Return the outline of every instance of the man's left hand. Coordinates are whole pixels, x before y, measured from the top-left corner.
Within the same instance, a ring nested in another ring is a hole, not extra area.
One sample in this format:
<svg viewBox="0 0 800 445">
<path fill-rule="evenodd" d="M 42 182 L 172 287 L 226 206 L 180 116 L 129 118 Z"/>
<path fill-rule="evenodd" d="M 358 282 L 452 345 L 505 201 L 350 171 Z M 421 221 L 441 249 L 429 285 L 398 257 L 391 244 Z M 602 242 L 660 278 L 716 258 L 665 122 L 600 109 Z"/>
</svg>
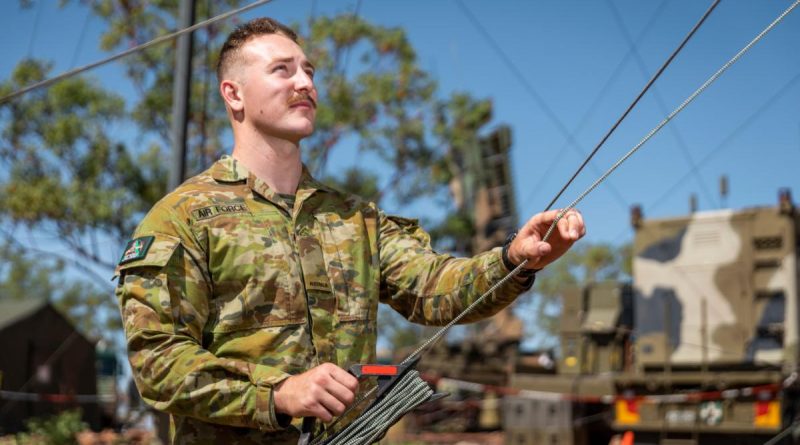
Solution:
<svg viewBox="0 0 800 445">
<path fill-rule="evenodd" d="M 582 216 L 578 210 L 572 208 L 561 218 L 546 242 L 541 241 L 561 210 L 553 210 L 536 214 L 519 230 L 517 235 L 508 248 L 508 258 L 513 264 L 518 265 L 524 260 L 528 260 L 525 266 L 526 269 L 539 269 L 543 268 L 563 255 L 575 242 L 586 234 L 586 230 Z"/>
</svg>

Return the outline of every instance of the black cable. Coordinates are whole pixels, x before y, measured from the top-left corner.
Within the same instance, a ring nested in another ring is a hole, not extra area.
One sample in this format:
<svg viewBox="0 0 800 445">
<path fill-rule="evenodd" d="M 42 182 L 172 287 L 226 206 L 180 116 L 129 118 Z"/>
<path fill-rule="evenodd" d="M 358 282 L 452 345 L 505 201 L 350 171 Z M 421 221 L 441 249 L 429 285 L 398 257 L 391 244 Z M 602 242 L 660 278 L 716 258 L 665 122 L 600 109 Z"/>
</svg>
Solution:
<svg viewBox="0 0 800 445">
<path fill-rule="evenodd" d="M 684 138 L 678 128 L 677 124 L 672 124 L 669 128 L 689 166 L 694 167 L 695 161 L 692 156 Z M 626 26 L 618 9 L 614 4 L 612 0 L 605 0 L 621 32 L 626 40 L 632 45 L 632 37 Z M 695 178 L 707 201 L 718 208 L 720 204 L 715 198 L 708 188 L 700 173 L 696 171 Z M 660 111 L 663 115 L 667 115 L 669 111 L 662 97 L 659 93 L 657 88 L 654 88 L 652 94 Z M 647 77 L 648 73 L 647 67 L 639 52 L 635 50 L 634 45 L 633 56 L 637 65 L 643 76 Z"/>
<path fill-rule="evenodd" d="M 338 73 L 343 79 L 346 74 L 347 70 L 349 67 L 349 63 L 351 51 L 354 44 L 347 47 L 345 51 L 343 64 L 341 64 L 341 71 Z M 351 26 L 355 26 L 358 22 L 360 18 L 360 12 L 362 4 L 362 0 L 357 0 L 350 18 Z"/>
<path fill-rule="evenodd" d="M 82 49 L 83 45 L 87 32 L 92 15 L 91 9 L 87 8 L 88 10 L 82 26 L 81 27 L 81 32 L 79 36 L 78 41 L 74 50 L 69 67 L 74 68 L 77 63 L 78 57 Z"/>
<path fill-rule="evenodd" d="M 40 0 L 36 10 L 34 21 L 32 28 L 27 50 L 27 59 L 32 57 L 34 43 L 38 34 L 39 25 L 43 8 L 44 0 Z"/>
<path fill-rule="evenodd" d="M 730 143 L 743 131 L 756 121 L 759 116 L 765 112 L 772 106 L 774 102 L 784 97 L 789 90 L 800 81 L 800 72 L 791 79 L 774 93 L 752 113 L 748 116 L 732 131 L 707 154 L 694 165 L 692 169 L 698 169 L 708 162 L 722 151 L 730 147 Z M 642 207 L 645 213 L 659 206 L 670 196 L 677 191 L 678 187 L 694 173 L 690 170 L 677 180 L 663 193 L 649 204 Z M 626 227 L 613 237 L 616 243 L 620 242 L 630 229 Z"/>
<path fill-rule="evenodd" d="M 619 77 L 630 59 L 633 55 L 636 49 L 636 42 L 643 40 L 647 33 L 653 29 L 655 24 L 662 14 L 667 4 L 667 0 L 662 0 L 661 4 L 657 7 L 655 11 L 644 25 L 641 32 L 633 42 L 629 44 L 630 47 L 628 51 L 617 64 L 614 69 L 588 107 L 571 133 L 571 138 L 574 139 L 581 132 L 595 112 L 602 100 L 606 95 Z M 525 208 L 532 202 L 542 188 L 548 177 L 547 175 L 541 175 L 540 179 L 534 186 L 530 188 L 527 196 L 522 202 L 522 207 Z M 572 144 L 568 142 L 561 146 L 547 167 L 541 171 L 548 172 L 552 171 L 556 165 L 560 160 L 561 155 L 567 147 Z M 581 150 L 577 150 L 582 158 L 588 154 Z M 616 195 L 620 195 L 613 186 L 609 189 Z M 627 210 L 630 206 L 624 201 L 622 206 Z M 602 172 L 595 168 L 595 173 L 599 176 Z M 608 186 L 612 186 L 609 181 Z"/>
<path fill-rule="evenodd" d="M 650 204 L 646 209 L 652 209 L 662 204 L 664 200 L 672 194 L 690 176 L 698 169 L 709 161 L 715 156 L 725 149 L 730 147 L 730 142 L 744 130 L 748 127 L 777 100 L 783 98 L 787 92 L 800 80 L 800 73 L 798 73 L 771 96 L 753 113 L 750 115 L 741 123 L 711 151 L 698 161 L 692 169 L 679 179 L 665 192 Z"/>
<path fill-rule="evenodd" d="M 577 176 L 594 156 L 605 142 L 639 101 L 651 86 L 688 42 L 715 8 L 719 4 L 720 0 L 715 0 L 697 23 L 693 27 L 680 44 L 673 52 L 646 85 L 635 99 L 601 140 L 572 176 L 546 207 L 545 211 L 549 210 L 558 199 L 571 184 Z"/>
<path fill-rule="evenodd" d="M 343 63 L 338 55 L 337 55 L 335 63 L 340 69 L 334 74 L 344 83 L 349 63 L 352 47 L 356 45 L 355 41 L 351 45 L 345 48 L 343 57 L 344 59 Z M 330 149 L 325 149 L 317 166 L 316 167 L 314 173 L 316 177 L 323 177 L 327 165 L 328 157 L 330 153 Z M 360 19 L 360 12 L 362 4 L 362 0 L 357 0 L 349 19 L 351 28 L 356 25 Z M 357 157 L 357 162 L 360 157 Z"/>
<path fill-rule="evenodd" d="M 509 70 L 517 79 L 524 89 L 534 100 L 539 107 L 556 127 L 569 144 L 575 147 L 583 156 L 583 152 L 578 148 L 579 146 L 573 135 L 544 99 L 526 78 L 510 57 L 504 50 L 494 39 L 488 31 L 471 11 L 465 6 L 461 0 L 457 0 L 457 4 L 464 14 L 494 51 L 498 55 Z M 619 192 L 610 183 L 606 185 L 624 208 L 629 208 L 628 204 Z"/>
</svg>

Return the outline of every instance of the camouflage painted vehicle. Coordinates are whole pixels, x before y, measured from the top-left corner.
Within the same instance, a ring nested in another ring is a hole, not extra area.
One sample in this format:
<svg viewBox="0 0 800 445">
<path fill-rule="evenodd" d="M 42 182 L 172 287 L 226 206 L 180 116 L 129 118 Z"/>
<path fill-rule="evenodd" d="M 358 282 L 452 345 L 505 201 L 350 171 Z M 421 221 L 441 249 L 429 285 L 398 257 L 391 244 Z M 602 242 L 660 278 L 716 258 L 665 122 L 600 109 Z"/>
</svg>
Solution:
<svg viewBox="0 0 800 445">
<path fill-rule="evenodd" d="M 788 190 L 783 190 L 777 207 L 699 212 L 686 217 L 644 220 L 636 211 L 632 219 L 635 231 L 632 284 L 602 283 L 565 292 L 561 324 L 561 355 L 556 376 L 513 375 L 513 387 L 560 393 L 558 400 L 518 397 L 506 398 L 504 420 L 509 444 L 607 444 L 612 436 L 627 433 L 638 444 L 763 444 L 794 424 L 800 414 L 800 394 L 797 381 L 800 314 L 798 294 L 800 239 L 800 216 L 793 206 Z M 530 414 L 536 409 L 558 414 L 555 418 L 539 428 L 531 428 Z M 781 443 L 800 443 L 797 434 L 786 434 Z"/>
</svg>

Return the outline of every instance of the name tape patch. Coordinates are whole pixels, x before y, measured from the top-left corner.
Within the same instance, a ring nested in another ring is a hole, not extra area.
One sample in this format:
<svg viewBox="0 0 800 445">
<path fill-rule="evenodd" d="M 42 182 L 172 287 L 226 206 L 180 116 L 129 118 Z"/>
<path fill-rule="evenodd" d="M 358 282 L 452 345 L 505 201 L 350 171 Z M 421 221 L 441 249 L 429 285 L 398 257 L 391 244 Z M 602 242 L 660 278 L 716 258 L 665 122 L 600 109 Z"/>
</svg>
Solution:
<svg viewBox="0 0 800 445">
<path fill-rule="evenodd" d="M 130 240 L 127 244 L 119 262 L 120 265 L 145 258 L 146 254 L 153 242 L 155 236 L 145 236 Z"/>
<path fill-rule="evenodd" d="M 192 216 L 198 221 L 208 219 L 223 214 L 235 214 L 250 213 L 247 205 L 243 202 L 235 202 L 233 203 L 222 203 L 209 206 L 198 209 L 192 211 Z"/>
</svg>

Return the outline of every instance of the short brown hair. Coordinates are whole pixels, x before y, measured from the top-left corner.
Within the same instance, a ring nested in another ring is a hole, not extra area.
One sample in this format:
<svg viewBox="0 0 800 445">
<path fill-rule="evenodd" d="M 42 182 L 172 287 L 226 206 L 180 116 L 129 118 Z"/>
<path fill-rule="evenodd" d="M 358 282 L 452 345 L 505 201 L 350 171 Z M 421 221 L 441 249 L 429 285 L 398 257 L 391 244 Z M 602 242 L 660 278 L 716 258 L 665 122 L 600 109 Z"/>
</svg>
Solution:
<svg viewBox="0 0 800 445">
<path fill-rule="evenodd" d="M 237 56 L 241 47 L 248 41 L 253 38 L 258 36 L 272 34 L 280 34 L 286 36 L 296 43 L 298 42 L 298 37 L 294 30 L 279 22 L 271 18 L 264 17 L 251 20 L 237 27 L 227 38 L 220 51 L 216 70 L 218 81 L 222 81 L 224 72 L 227 67 Z"/>
</svg>

